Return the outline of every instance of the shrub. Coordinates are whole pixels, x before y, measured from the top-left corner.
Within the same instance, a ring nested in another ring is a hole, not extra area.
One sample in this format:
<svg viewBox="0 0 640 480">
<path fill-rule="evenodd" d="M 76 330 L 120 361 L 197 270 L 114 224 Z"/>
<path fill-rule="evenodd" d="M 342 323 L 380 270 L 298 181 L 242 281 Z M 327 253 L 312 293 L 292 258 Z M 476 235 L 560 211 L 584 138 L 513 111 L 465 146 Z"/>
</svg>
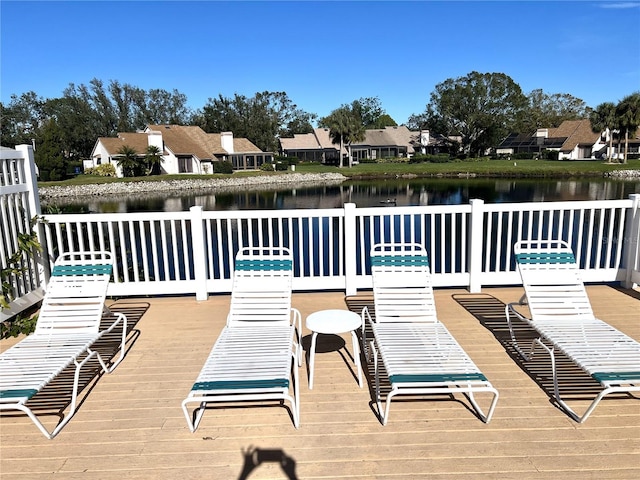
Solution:
<svg viewBox="0 0 640 480">
<path fill-rule="evenodd" d="M 287 170 L 289 166 L 288 163 L 284 162 L 277 162 L 275 165 L 275 170 L 278 171 L 285 171 Z"/>
<path fill-rule="evenodd" d="M 420 153 L 416 153 L 410 158 L 409 163 L 415 164 L 416 163 L 423 163 L 428 161 L 428 155 Z"/>
<path fill-rule="evenodd" d="M 559 151 L 553 150 L 543 150 L 540 155 L 541 160 L 542 159 L 549 160 L 558 160 L 559 158 Z"/>
<path fill-rule="evenodd" d="M 451 159 L 448 153 L 439 153 L 437 154 L 416 154 L 410 158 L 409 163 L 423 163 L 427 162 L 434 163 L 447 163 L 451 161 Z"/>
<path fill-rule="evenodd" d="M 281 162 L 286 164 L 287 165 L 297 165 L 299 162 L 299 158 L 290 156 L 285 156 L 277 155 L 273 157 L 276 164 Z"/>
<path fill-rule="evenodd" d="M 431 163 L 448 163 L 450 160 L 450 155 L 446 153 L 441 153 L 443 154 L 427 155 L 427 161 Z"/>
<path fill-rule="evenodd" d="M 102 164 L 91 168 L 85 169 L 84 174 L 89 175 L 93 175 L 105 177 L 116 177 L 116 170 L 113 164 L 108 163 L 106 164 Z"/>
<path fill-rule="evenodd" d="M 27 335 L 34 333 L 38 317 L 38 314 L 24 317 L 20 314 L 13 318 L 0 323 L 0 339 L 5 339 L 11 337 L 16 337 L 22 334 Z"/>
<path fill-rule="evenodd" d="M 217 161 L 219 162 L 214 162 L 214 173 L 223 174 L 232 174 L 233 172 L 233 166 L 231 162 L 225 161 Z"/>
<path fill-rule="evenodd" d="M 260 166 L 260 170 L 263 171 L 267 171 L 271 172 L 274 171 L 273 165 L 270 163 L 264 163 Z"/>
</svg>

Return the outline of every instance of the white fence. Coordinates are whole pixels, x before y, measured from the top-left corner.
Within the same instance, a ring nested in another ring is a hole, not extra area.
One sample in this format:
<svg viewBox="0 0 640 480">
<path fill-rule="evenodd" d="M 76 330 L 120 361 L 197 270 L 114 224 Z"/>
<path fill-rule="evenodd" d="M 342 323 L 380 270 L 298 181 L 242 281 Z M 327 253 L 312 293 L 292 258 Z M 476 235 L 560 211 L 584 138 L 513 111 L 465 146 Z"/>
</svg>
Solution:
<svg viewBox="0 0 640 480">
<path fill-rule="evenodd" d="M 194 294 L 202 300 L 211 292 L 230 292 L 233 258 L 240 247 L 260 245 L 287 246 L 294 252 L 295 290 L 343 290 L 352 295 L 359 289 L 370 288 L 369 249 L 376 242 L 416 242 L 424 244 L 430 256 L 435 286 L 463 286 L 476 293 L 484 286 L 517 284 L 519 280 L 512 256 L 512 246 L 517 240 L 561 238 L 573 246 L 586 282 L 637 282 L 638 248 L 638 213 L 640 194 L 625 200 L 503 204 L 488 204 L 476 199 L 468 205 L 447 206 L 358 208 L 352 203 L 339 209 L 255 211 L 203 211 L 201 207 L 192 207 L 189 212 L 155 213 L 45 215 L 44 241 L 50 261 L 62 252 L 77 249 L 106 249 L 114 252 L 117 259 L 109 294 L 116 296 L 171 294 Z"/>
<path fill-rule="evenodd" d="M 31 232 L 31 219 L 40 212 L 40 206 L 37 188 L 32 146 L 22 145 L 15 149 L 0 149 L 0 270 L 6 272 L 11 257 L 18 251 L 19 236 Z M 3 275 L 0 281 L 9 286 L 9 296 L 14 299 L 10 304 L 10 308 L 0 311 L 0 321 L 10 318 L 40 301 L 42 297 L 42 272 L 39 266 L 40 260 L 36 251 L 24 257 L 15 266 L 22 272 Z"/>
<path fill-rule="evenodd" d="M 435 285 L 464 287 L 476 293 L 484 286 L 519 284 L 512 255 L 512 246 L 517 240 L 561 238 L 572 244 L 586 282 L 620 282 L 627 286 L 640 282 L 640 194 L 625 200 L 500 204 L 486 204 L 480 200 L 473 200 L 467 205 L 359 208 L 353 203 L 337 209 L 233 211 L 205 211 L 200 207 L 192 207 L 189 212 L 46 215 L 39 232 L 45 252 L 43 264 L 45 279 L 51 263 L 60 253 L 72 250 L 107 249 L 115 254 L 114 279 L 108 293 L 113 296 L 183 294 L 195 294 L 197 299 L 206 299 L 209 293 L 225 293 L 230 291 L 234 255 L 240 247 L 258 245 L 288 246 L 294 254 L 295 290 L 343 290 L 349 295 L 371 287 L 369 252 L 371 245 L 378 242 L 418 242 L 424 244 L 430 256 Z"/>
</svg>

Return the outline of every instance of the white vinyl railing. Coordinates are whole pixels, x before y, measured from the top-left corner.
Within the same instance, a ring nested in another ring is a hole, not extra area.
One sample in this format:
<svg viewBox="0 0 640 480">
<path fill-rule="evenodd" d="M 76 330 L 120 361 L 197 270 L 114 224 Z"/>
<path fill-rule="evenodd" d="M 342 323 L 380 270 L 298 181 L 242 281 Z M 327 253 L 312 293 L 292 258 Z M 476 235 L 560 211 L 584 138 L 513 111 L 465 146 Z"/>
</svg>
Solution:
<svg viewBox="0 0 640 480">
<path fill-rule="evenodd" d="M 417 242 L 424 245 L 430 257 L 434 286 L 463 286 L 476 293 L 484 286 L 517 284 L 519 280 L 513 259 L 512 245 L 520 239 L 562 239 L 572 245 L 586 281 L 631 283 L 637 281 L 639 194 L 625 200 L 502 204 L 488 204 L 476 199 L 468 205 L 358 208 L 353 203 L 337 209 L 301 210 L 207 211 L 193 206 L 189 212 L 45 215 L 44 241 L 50 261 L 68 250 L 105 249 L 114 252 L 116 261 L 110 295 L 194 294 L 202 300 L 210 293 L 230 292 L 234 256 L 240 247 L 263 245 L 286 246 L 294 253 L 295 290 L 345 290 L 348 295 L 370 286 L 369 249 L 377 242 Z"/>
<path fill-rule="evenodd" d="M 31 233 L 31 219 L 40 212 L 40 207 L 32 146 L 22 145 L 14 149 L 0 149 L 0 270 L 6 272 L 10 259 L 18 250 L 19 236 Z M 9 287 L 8 298 L 12 299 L 9 308 L 0 310 L 0 321 L 10 318 L 33 305 L 42 299 L 42 273 L 39 267 L 40 259 L 36 251 L 29 255 L 23 256 L 17 265 L 11 265 L 22 271 L 3 275 L 0 281 Z"/>
<path fill-rule="evenodd" d="M 640 283 L 640 194 L 625 200 L 486 204 L 481 200 L 473 200 L 466 205 L 358 208 L 351 203 L 335 209 L 231 211 L 205 211 L 199 206 L 185 212 L 45 215 L 37 229 L 45 254 L 29 258 L 23 278 L 10 278 L 17 298 L 15 305 L 26 308 L 37 300 L 47 279 L 50 267 L 59 254 L 73 250 L 109 250 L 115 255 L 114 280 L 108 289 L 111 296 L 194 294 L 197 299 L 206 299 L 209 293 L 230 292 L 234 256 L 240 247 L 260 245 L 287 246 L 294 255 L 294 290 L 343 290 L 349 295 L 371 287 L 368 250 L 377 242 L 417 242 L 424 245 L 430 257 L 434 285 L 462 287 L 476 293 L 484 286 L 519 284 L 511 247 L 520 239 L 564 239 L 574 250 L 586 282 L 619 282 L 628 287 Z M 0 259 L 4 262 L 16 246 L 17 234 L 25 232 L 30 218 L 40 212 L 31 146 L 21 146 L 14 150 L 2 150 L 0 197 L 1 240 Z M 2 319 L 17 311 L 2 311 Z"/>
</svg>

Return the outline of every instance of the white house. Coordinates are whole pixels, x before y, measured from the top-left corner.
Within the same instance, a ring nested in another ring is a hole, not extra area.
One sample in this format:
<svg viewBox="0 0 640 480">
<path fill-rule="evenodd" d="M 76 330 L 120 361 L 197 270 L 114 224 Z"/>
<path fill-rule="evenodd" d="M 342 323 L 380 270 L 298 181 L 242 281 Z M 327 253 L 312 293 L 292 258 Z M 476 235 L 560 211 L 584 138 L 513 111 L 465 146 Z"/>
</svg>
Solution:
<svg viewBox="0 0 640 480">
<path fill-rule="evenodd" d="M 101 137 L 97 140 L 91 155 L 90 161 L 85 163 L 85 168 L 108 163 L 113 164 L 119 177 L 124 175 L 118 163 L 122 147 L 127 146 L 135 150 L 139 156 L 144 156 L 149 145 L 157 146 L 162 155 L 161 173 L 170 174 L 190 173 L 203 174 L 214 174 L 214 163 L 220 161 L 231 162 L 235 170 L 243 170 L 258 169 L 264 162 L 272 163 L 273 153 L 262 151 L 246 138 L 234 138 L 232 132 L 206 133 L 198 126 L 164 125 L 150 125 L 142 132 L 121 132 L 115 137 Z"/>
</svg>

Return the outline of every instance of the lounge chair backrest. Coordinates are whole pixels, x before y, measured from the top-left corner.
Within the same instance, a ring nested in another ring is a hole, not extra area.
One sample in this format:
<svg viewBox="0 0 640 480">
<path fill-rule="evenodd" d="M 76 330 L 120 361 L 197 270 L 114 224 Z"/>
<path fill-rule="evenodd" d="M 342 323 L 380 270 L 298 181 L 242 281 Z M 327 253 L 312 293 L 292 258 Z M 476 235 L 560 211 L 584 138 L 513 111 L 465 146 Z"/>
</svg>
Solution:
<svg viewBox="0 0 640 480">
<path fill-rule="evenodd" d="M 227 322 L 228 326 L 248 326 L 282 324 L 288 326 L 291 322 L 291 302 L 293 271 L 293 261 L 290 249 L 283 247 L 252 247 L 241 249 L 237 254 L 235 263 L 230 310 Z"/>
<path fill-rule="evenodd" d="M 428 258 L 426 251 L 420 244 L 407 243 L 405 244 L 380 244 L 374 245 L 371 251 L 371 267 L 373 280 L 375 315 L 375 322 L 438 322 L 437 318 Z"/>
<path fill-rule="evenodd" d="M 558 320 L 583 320 L 595 318 L 572 250 L 566 242 L 559 240 L 526 240 L 517 242 L 514 246 L 514 252 L 517 266 L 521 276 L 531 316 L 532 321 L 553 319 Z"/>
<path fill-rule="evenodd" d="M 55 262 L 39 314 L 36 327 L 36 334 L 62 334 L 67 335 L 75 333 L 97 333 L 99 329 L 109 282 L 111 277 L 113 266 L 113 260 L 110 252 L 102 251 L 88 251 L 84 252 L 73 252 L 61 254 Z"/>
</svg>

